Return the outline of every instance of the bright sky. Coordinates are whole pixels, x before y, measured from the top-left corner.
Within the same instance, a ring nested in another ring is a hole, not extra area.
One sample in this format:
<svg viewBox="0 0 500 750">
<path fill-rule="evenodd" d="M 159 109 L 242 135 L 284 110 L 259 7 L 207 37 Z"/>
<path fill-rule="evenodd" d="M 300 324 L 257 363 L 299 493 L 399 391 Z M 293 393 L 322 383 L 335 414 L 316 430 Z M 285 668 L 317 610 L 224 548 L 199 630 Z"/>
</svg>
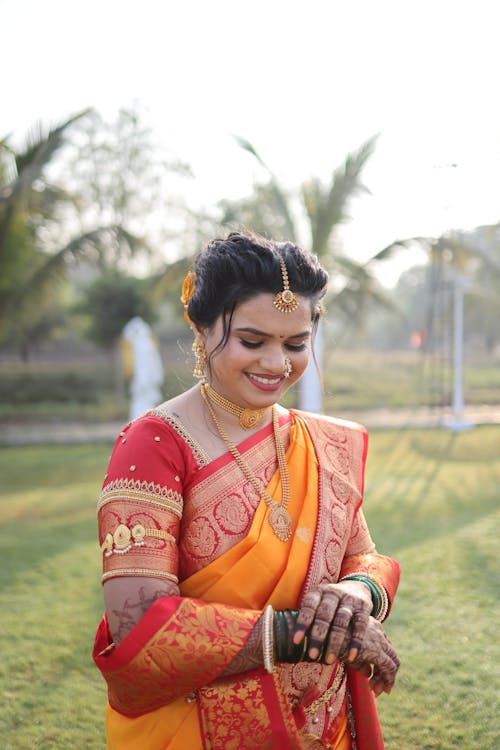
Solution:
<svg viewBox="0 0 500 750">
<path fill-rule="evenodd" d="M 292 187 L 313 174 L 327 179 L 335 166 L 376 132 L 381 136 L 363 177 L 371 192 L 353 203 L 350 222 L 341 233 L 344 251 L 361 261 L 394 240 L 419 235 L 438 235 L 451 228 L 467 228 L 500 221 L 500 141 L 498 5 L 494 0 L 418 0 L 250 0 L 88 0 L 79 3 L 66 0 L 0 0 L 2 27 L 0 34 L 3 66 L 0 133 L 20 137 L 39 119 L 51 125 L 88 106 L 94 106 L 105 116 L 114 117 L 118 108 L 139 101 L 153 126 L 155 138 L 192 165 L 197 179 L 190 184 L 192 206 L 246 194 L 254 178 L 262 177 L 252 158 L 235 145 L 233 133 L 249 139 L 285 185 Z M 398 266 L 393 266 L 384 281 L 391 283 Z"/>
</svg>

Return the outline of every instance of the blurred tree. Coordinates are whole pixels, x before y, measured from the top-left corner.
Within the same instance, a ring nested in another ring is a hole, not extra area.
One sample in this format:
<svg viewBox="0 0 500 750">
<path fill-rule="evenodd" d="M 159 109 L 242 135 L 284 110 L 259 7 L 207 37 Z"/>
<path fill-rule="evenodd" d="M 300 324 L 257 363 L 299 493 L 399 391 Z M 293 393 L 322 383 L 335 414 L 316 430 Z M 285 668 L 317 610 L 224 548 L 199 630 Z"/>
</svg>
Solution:
<svg viewBox="0 0 500 750">
<path fill-rule="evenodd" d="M 65 172 L 60 177 L 78 199 L 74 207 L 74 219 L 79 222 L 82 232 L 93 226 L 110 225 L 119 226 L 138 241 L 134 248 L 117 237 L 96 260 L 101 269 L 115 267 L 145 275 L 165 262 L 159 251 L 166 241 L 179 233 L 179 217 L 184 209 L 172 186 L 177 178 L 191 177 L 191 169 L 187 164 L 177 159 L 165 157 L 153 139 L 151 129 L 145 125 L 137 107 L 120 108 L 115 119 L 107 121 L 96 111 L 79 123 L 73 147 L 65 162 Z M 175 227 L 171 225 L 172 218 L 178 222 Z"/>
<path fill-rule="evenodd" d="M 424 274 L 421 285 L 414 283 L 415 269 L 402 276 L 397 288 L 404 287 L 408 278 L 413 285 L 414 294 L 408 296 L 417 301 L 420 308 L 420 317 L 427 336 L 424 349 L 440 348 L 442 343 L 435 340 L 441 336 L 451 337 L 452 291 L 456 283 L 463 285 L 466 298 L 465 334 L 469 340 L 482 341 L 486 348 L 492 350 L 499 339 L 498 328 L 496 321 L 500 307 L 500 224 L 477 228 L 471 231 L 451 231 L 438 238 L 412 238 L 394 243 L 393 251 L 400 247 L 409 247 L 416 243 L 428 252 L 429 264 Z M 418 311 L 409 309 L 409 320 L 415 321 Z M 446 349 L 451 352 L 451 341 L 447 341 Z"/>
<path fill-rule="evenodd" d="M 98 345 L 108 350 L 112 350 L 119 338 L 126 323 L 134 316 L 139 316 L 148 323 L 152 323 L 155 318 L 155 310 L 149 295 L 149 281 L 130 276 L 116 269 L 106 271 L 92 282 L 85 295 L 85 299 L 77 306 L 78 312 L 83 313 L 88 319 L 88 337 Z"/>
<path fill-rule="evenodd" d="M 91 252 L 99 256 L 113 237 L 134 247 L 134 238 L 119 226 L 96 227 L 60 242 L 64 232 L 59 222 L 61 207 L 73 202 L 72 196 L 49 180 L 48 174 L 55 158 L 67 142 L 68 131 L 79 121 L 90 113 L 86 109 L 46 133 L 39 125 L 28 135 L 24 147 L 15 150 L 5 137 L 0 144 L 0 341 L 15 341 L 24 358 L 28 357 L 31 344 L 47 335 L 52 327 L 39 325 L 42 314 L 50 318 L 49 309 L 59 290 L 57 284 L 64 275 L 70 260 L 89 256 Z M 51 242 L 50 235 L 51 227 L 59 228 Z"/>
<path fill-rule="evenodd" d="M 150 294 L 151 281 L 131 276 L 117 269 L 107 269 L 87 287 L 80 303 L 75 306 L 74 312 L 81 314 L 88 324 L 83 326 L 87 337 L 108 353 L 114 369 L 117 394 L 123 394 L 125 373 L 120 348 L 121 337 L 125 326 L 133 317 L 138 316 L 148 323 L 152 323 L 156 317 L 156 308 Z"/>
</svg>

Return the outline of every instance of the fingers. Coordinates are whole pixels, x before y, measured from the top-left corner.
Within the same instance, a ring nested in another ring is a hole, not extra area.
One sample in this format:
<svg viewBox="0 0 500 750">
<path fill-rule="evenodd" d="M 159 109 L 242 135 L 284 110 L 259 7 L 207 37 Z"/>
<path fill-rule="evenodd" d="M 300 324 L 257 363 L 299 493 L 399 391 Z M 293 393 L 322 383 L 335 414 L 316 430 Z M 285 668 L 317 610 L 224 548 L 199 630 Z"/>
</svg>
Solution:
<svg viewBox="0 0 500 750">
<path fill-rule="evenodd" d="M 370 618 L 368 625 L 365 641 L 362 645 L 357 658 L 352 664 L 355 669 L 365 675 L 370 681 L 370 686 L 376 696 L 384 692 L 389 693 L 394 685 L 400 661 L 392 645 L 382 629 L 379 623 Z"/>
<path fill-rule="evenodd" d="M 345 658 L 348 663 L 356 659 L 364 639 L 370 616 L 368 606 L 363 600 L 357 601 L 344 596 L 338 608 L 331 626 L 326 650 L 325 663 L 332 663 L 342 654 L 347 651 Z"/>
<path fill-rule="evenodd" d="M 308 632 L 308 657 L 312 660 L 320 659 L 329 664 L 334 662 L 344 647 L 344 640 L 349 636 L 349 659 L 355 659 L 363 640 L 369 617 L 369 605 L 367 601 L 346 592 L 343 587 L 331 583 L 310 591 L 305 595 L 297 619 L 293 640 L 294 644 L 299 644 Z"/>
<path fill-rule="evenodd" d="M 396 675 L 399 665 L 391 658 L 383 652 L 381 652 L 376 662 L 374 662 L 374 673 L 371 679 L 372 679 L 374 685 L 380 682 L 383 683 L 383 688 L 385 692 L 390 692 L 395 683 Z"/>
<path fill-rule="evenodd" d="M 301 642 L 305 634 L 310 628 L 316 617 L 321 622 L 328 623 L 328 627 L 337 608 L 340 598 L 340 594 L 335 590 L 334 586 L 324 586 L 326 587 L 313 589 L 304 596 L 295 627 L 294 642 L 297 644 Z"/>
<path fill-rule="evenodd" d="M 341 651 L 345 639 L 348 638 L 348 647 L 350 652 L 351 637 L 349 627 L 354 614 L 353 610 L 349 606 L 342 604 L 337 610 L 330 629 L 325 660 L 329 664 L 335 660 Z"/>
<path fill-rule="evenodd" d="M 356 658 L 358 654 L 365 636 L 370 616 L 370 612 L 367 606 L 354 611 L 351 624 L 352 632 L 347 661 L 352 662 Z"/>
<path fill-rule="evenodd" d="M 327 588 L 320 592 L 320 596 L 319 601 L 315 609 L 309 606 L 309 601 L 305 600 L 306 607 L 302 607 L 299 613 L 298 620 L 298 625 L 307 629 L 307 624 L 309 621 L 308 638 L 309 642 L 308 657 L 312 660 L 317 660 L 322 653 L 332 625 L 338 615 L 340 596 L 336 591 Z M 349 616 L 346 620 L 347 624 L 351 616 L 351 611 L 349 611 Z M 312 601 L 318 601 L 318 596 L 316 595 Z"/>
<path fill-rule="evenodd" d="M 309 629 L 314 619 L 318 607 L 321 600 L 322 594 L 319 589 L 314 589 L 306 594 L 303 599 L 302 605 L 300 609 L 297 617 L 293 641 L 295 644 L 299 644 L 303 639 L 307 630 Z"/>
<path fill-rule="evenodd" d="M 297 645 L 301 643 L 307 633 L 307 653 L 306 660 L 317 661 L 330 665 L 338 658 L 350 664 L 370 680 L 370 686 L 376 696 L 383 692 L 391 692 L 400 663 L 394 648 L 385 634 L 380 623 L 369 615 L 370 604 L 364 599 L 349 593 L 334 584 L 328 584 L 310 591 L 304 596 L 301 608 L 297 616 L 292 642 Z"/>
</svg>

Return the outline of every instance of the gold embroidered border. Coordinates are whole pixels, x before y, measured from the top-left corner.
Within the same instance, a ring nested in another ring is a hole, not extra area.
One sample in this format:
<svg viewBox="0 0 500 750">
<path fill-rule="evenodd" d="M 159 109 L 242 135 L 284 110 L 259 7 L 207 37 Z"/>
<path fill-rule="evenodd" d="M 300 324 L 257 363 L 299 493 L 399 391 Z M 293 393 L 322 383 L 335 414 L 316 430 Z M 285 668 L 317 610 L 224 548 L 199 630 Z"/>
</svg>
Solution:
<svg viewBox="0 0 500 750">
<path fill-rule="evenodd" d="M 150 577 L 166 579 L 177 584 L 178 582 L 178 577 L 171 573 L 165 572 L 161 572 L 157 570 L 135 568 L 131 569 L 126 568 L 124 569 L 117 569 L 103 574 L 101 579 L 102 583 L 114 577 L 128 576 L 137 577 Z"/>
<path fill-rule="evenodd" d="M 181 494 L 171 488 L 150 482 L 125 478 L 120 478 L 112 481 L 103 487 L 97 506 L 98 511 L 107 503 L 115 499 L 141 500 L 149 503 L 153 503 L 170 510 L 178 517 L 181 518 L 183 509 L 183 498 Z"/>
<path fill-rule="evenodd" d="M 179 420 L 166 410 L 165 406 L 161 405 L 149 411 L 148 414 L 159 417 L 168 423 L 180 436 L 190 448 L 200 468 L 201 468 L 209 464 L 212 460 L 202 447 L 187 431 L 183 425 Z"/>
</svg>

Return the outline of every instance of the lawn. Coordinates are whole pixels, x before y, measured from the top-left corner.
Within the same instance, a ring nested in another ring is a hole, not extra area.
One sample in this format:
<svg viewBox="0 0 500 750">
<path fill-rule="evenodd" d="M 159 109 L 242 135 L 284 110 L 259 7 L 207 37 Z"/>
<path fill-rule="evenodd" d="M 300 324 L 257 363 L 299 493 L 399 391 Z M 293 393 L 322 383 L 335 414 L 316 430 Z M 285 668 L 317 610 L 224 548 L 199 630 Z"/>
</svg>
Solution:
<svg viewBox="0 0 500 750">
<path fill-rule="evenodd" d="M 436 430 L 379 431 L 371 434 L 365 506 L 367 518 L 379 550 L 399 558 L 403 572 L 400 593 L 386 629 L 403 659 L 398 682 L 391 695 L 378 699 L 388 750 L 494 750 L 500 746 L 496 715 L 499 652 L 495 626 L 500 614 L 496 568 L 499 532 L 500 427 L 483 427 L 457 434 Z M 4 750 L 103 749 L 103 731 L 104 683 L 89 659 L 94 631 L 101 612 L 100 561 L 96 543 L 95 502 L 111 445 L 1 448 L 0 545 L 2 552 L 0 607 L 2 636 L 0 736 Z"/>
</svg>

